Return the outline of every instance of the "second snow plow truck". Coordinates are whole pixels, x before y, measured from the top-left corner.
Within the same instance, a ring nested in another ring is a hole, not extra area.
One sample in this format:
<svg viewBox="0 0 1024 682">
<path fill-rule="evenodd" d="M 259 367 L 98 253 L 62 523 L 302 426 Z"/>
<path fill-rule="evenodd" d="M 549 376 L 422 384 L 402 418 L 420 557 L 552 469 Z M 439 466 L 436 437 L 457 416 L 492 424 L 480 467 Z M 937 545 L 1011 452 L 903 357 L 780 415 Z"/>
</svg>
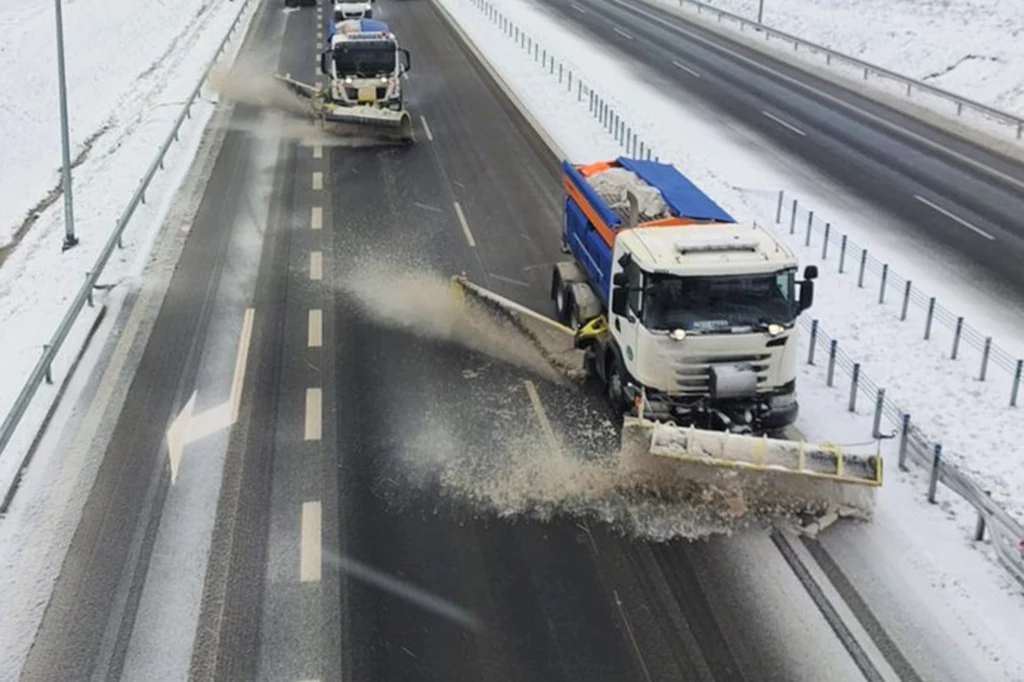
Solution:
<svg viewBox="0 0 1024 682">
<path fill-rule="evenodd" d="M 614 410 L 623 416 L 621 466 L 627 474 L 641 474 L 651 486 L 699 484 L 742 497 L 744 510 L 751 507 L 768 514 L 850 506 L 865 512 L 871 508 L 871 489 L 882 484 L 881 455 L 848 453 L 835 446 L 808 444 L 784 435 L 797 416 L 796 377 L 796 319 L 812 305 L 817 267 L 807 266 L 799 278 L 796 256 L 761 226 L 740 224 L 671 165 L 621 157 L 613 161 L 584 165 L 562 164 L 565 193 L 563 244 L 573 259 L 554 265 L 550 290 L 562 334 L 582 356 L 587 374 L 599 380 Z M 519 328 L 537 327 L 539 315 L 459 277 L 454 280 L 461 293 L 514 320 Z M 550 332 L 528 332 L 534 341 L 551 337 Z"/>
<path fill-rule="evenodd" d="M 362 135 L 397 140 L 408 143 L 413 142 L 413 128 L 410 114 L 405 108 L 402 79 L 411 67 L 409 51 L 399 47 L 397 38 L 384 22 L 364 18 L 331 23 L 328 35 L 328 47 L 320 56 L 320 71 L 328 80 L 322 87 L 315 87 L 281 75 L 276 77 L 300 96 L 310 101 L 314 116 L 320 120 L 324 128 L 335 134 L 346 136 Z"/>
</svg>

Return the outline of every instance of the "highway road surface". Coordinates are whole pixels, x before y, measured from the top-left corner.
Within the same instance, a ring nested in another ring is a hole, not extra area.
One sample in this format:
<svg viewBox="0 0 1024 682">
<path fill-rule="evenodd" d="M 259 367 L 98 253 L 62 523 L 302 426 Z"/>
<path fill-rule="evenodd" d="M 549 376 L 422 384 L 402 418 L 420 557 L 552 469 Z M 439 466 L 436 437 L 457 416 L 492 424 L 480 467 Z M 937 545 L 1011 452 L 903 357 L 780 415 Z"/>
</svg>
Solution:
<svg viewBox="0 0 1024 682">
<path fill-rule="evenodd" d="M 667 83 L 669 96 L 706 103 L 719 115 L 743 124 L 808 166 L 894 217 L 892 225 L 922 243 L 935 243 L 951 262 L 963 259 L 973 266 L 975 277 L 1001 298 L 1024 299 L 1024 165 L 804 71 L 795 66 L 696 23 L 687 22 L 658 3 L 641 0 L 539 0 L 560 19 L 583 30 L 595 44 L 606 45 L 637 65 L 642 78 Z"/>
<path fill-rule="evenodd" d="M 136 371 L 112 371 L 114 350 L 96 370 L 96 400 L 109 380 L 123 382 L 126 399 L 109 406 L 110 427 L 92 442 L 105 455 L 20 680 L 548 680 L 980 680 L 944 637 L 918 642 L 912 596 L 897 608 L 871 600 L 817 542 L 756 529 L 694 543 L 680 536 L 708 521 L 671 504 L 620 492 L 599 463 L 618 441 L 602 405 L 589 389 L 555 377 L 510 330 L 482 318 L 469 332 L 454 326 L 446 278 L 457 272 L 540 311 L 550 311 L 546 295 L 550 264 L 559 258 L 560 195 L 556 160 L 431 1 L 379 0 L 378 10 L 414 56 L 408 86 L 418 143 L 409 146 L 256 133 L 296 129 L 272 112 L 241 105 L 223 111 L 224 125 L 198 209 L 148 334 L 139 336 Z M 324 23 L 322 7 L 288 11 L 268 2 L 254 20 L 245 54 L 271 56 L 278 70 L 311 82 Z M 118 322 L 124 332 L 149 294 L 143 289 Z"/>
</svg>

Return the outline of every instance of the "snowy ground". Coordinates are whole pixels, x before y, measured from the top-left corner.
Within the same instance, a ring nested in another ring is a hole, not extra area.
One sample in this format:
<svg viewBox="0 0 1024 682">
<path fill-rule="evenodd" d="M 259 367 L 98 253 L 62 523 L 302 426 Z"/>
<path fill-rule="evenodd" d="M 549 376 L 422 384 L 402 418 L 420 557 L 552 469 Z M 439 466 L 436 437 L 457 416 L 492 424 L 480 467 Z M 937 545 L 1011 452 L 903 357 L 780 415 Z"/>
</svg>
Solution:
<svg viewBox="0 0 1024 682">
<path fill-rule="evenodd" d="M 5 36 L 0 61 L 7 85 L 0 94 L 0 127 L 4 132 L 0 153 L 0 243 L 11 247 L 0 259 L 0 341 L 5 352 L 0 367 L 0 414 L 5 416 L 106 240 L 199 78 L 244 3 L 227 0 L 189 0 L 179 3 L 149 3 L 126 16 L 123 3 L 101 0 L 70 3 L 65 8 L 66 47 L 73 142 L 72 155 L 81 161 L 74 170 L 73 194 L 79 246 L 61 253 L 64 230 L 62 199 L 41 210 L 37 219 L 12 242 L 26 212 L 54 189 L 60 163 L 52 4 L 37 0 L 30 3 L 2 5 L 0 23 Z M 100 282 L 113 286 L 140 273 L 155 234 L 198 145 L 205 124 L 214 109 L 212 101 L 198 101 L 149 193 L 149 203 L 138 210 L 124 235 L 124 249 L 114 254 Z M 21 456 L 58 389 L 44 386 L 0 462 L 0 496 L 5 491 Z M 55 381 L 59 387 L 96 315 L 83 313 L 54 364 Z M 97 306 L 106 301 L 104 291 L 97 291 Z"/>
<path fill-rule="evenodd" d="M 592 46 L 587 39 L 528 0 L 503 0 L 498 7 L 526 35 L 520 43 L 501 31 L 472 0 L 440 0 L 567 158 L 583 162 L 612 157 L 626 150 L 590 113 L 590 88 L 604 99 L 656 157 L 673 162 L 734 215 L 772 223 L 778 187 L 798 188 L 801 199 L 830 215 L 859 243 L 953 309 L 980 311 L 973 323 L 1014 353 L 1021 349 L 1024 332 L 999 313 L 1000 302 L 981 289 L 961 284 L 960 275 L 943 266 L 945 278 L 936 278 L 938 255 L 926 249 L 906 250 L 896 259 L 892 241 L 881 239 L 886 223 L 874 220 L 876 210 L 844 197 L 843 192 L 808 173 L 751 133 L 691 101 L 679 103 L 631 77 L 630 65 Z M 1024 680 L 1024 661 L 1010 635 L 1024 617 L 1024 599 L 1019 586 L 995 560 L 989 545 L 970 541 L 976 515 L 968 505 L 940 487 L 940 505 L 930 505 L 924 500 L 925 478 L 919 469 L 900 474 L 889 451 L 888 480 L 879 497 L 878 520 L 872 525 L 856 528 L 846 541 L 854 551 L 892 561 L 895 585 L 902 585 L 926 605 L 931 624 L 956 634 L 987 679 Z M 931 343 L 917 341 L 922 322 L 920 309 L 913 309 L 907 322 L 899 323 L 898 297 L 889 291 L 887 305 L 877 306 L 878 276 L 861 292 L 849 275 L 837 276 L 834 252 L 823 275 L 816 314 L 852 355 L 863 351 L 868 374 L 900 404 L 909 405 L 917 423 L 958 445 L 960 460 L 980 470 L 990 466 L 989 479 L 1006 498 L 1024 489 L 1024 477 L 1014 469 L 1015 452 L 1008 448 L 1021 414 L 1003 409 L 987 415 L 977 431 L 991 431 L 993 451 L 966 447 L 968 434 L 956 430 L 965 405 L 941 403 L 935 397 L 941 381 L 995 402 L 1008 400 L 1005 381 L 993 367 L 984 387 L 971 379 L 978 355 L 965 344 L 956 363 L 942 357 L 950 351 L 948 331 L 936 324 Z M 803 416 L 798 425 L 809 439 L 853 444 L 871 440 L 870 404 L 862 398 L 857 415 L 845 412 L 850 380 L 840 373 L 835 389 L 825 387 L 821 361 L 815 367 L 801 366 Z M 884 359 L 875 349 L 896 347 L 891 338 L 878 339 L 882 322 L 901 331 L 898 360 Z M 845 327 L 821 313 L 832 307 L 852 320 Z"/>
<path fill-rule="evenodd" d="M 1024 115 L 1024 51 L 1019 48 L 1024 35 L 1024 15 L 1019 0 L 764 0 L 763 23 L 768 26 L 1013 114 Z M 759 0 L 702 0 L 707 4 L 752 19 L 757 17 Z"/>
</svg>

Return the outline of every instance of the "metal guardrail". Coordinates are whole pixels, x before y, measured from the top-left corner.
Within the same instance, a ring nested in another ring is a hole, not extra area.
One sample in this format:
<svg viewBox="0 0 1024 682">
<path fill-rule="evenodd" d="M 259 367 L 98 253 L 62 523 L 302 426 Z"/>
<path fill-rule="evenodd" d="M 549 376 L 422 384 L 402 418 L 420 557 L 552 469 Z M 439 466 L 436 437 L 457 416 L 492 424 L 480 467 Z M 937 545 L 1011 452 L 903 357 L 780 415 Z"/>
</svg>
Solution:
<svg viewBox="0 0 1024 682">
<path fill-rule="evenodd" d="M 945 100 L 949 100 L 956 105 L 956 116 L 962 116 L 964 109 L 973 110 L 999 122 L 1014 127 L 1016 140 L 1024 139 L 1024 118 L 978 102 L 879 66 L 836 51 L 824 46 L 776 29 L 771 28 L 764 24 L 718 8 L 698 0 L 643 0 L 653 5 L 675 5 L 681 8 L 688 6 L 696 7 L 699 15 L 706 11 L 717 17 L 719 22 L 725 17 L 741 26 L 741 32 L 747 25 L 764 34 L 767 41 L 774 37 L 792 43 L 796 52 L 802 46 L 813 52 L 824 54 L 826 58 L 826 65 L 830 66 L 833 60 L 862 69 L 864 81 L 871 75 L 881 76 L 906 86 L 906 97 L 910 97 L 914 89 Z"/>
<path fill-rule="evenodd" d="M 122 247 L 122 236 L 139 205 L 145 202 L 145 195 L 154 177 L 163 167 L 165 157 L 172 144 L 177 141 L 181 127 L 191 116 L 191 108 L 201 93 L 203 86 L 233 37 L 247 11 L 254 0 L 244 0 L 228 31 L 181 110 L 171 130 L 117 222 L 115 227 L 91 269 L 86 274 L 86 281 L 79 290 L 50 340 L 44 346 L 43 353 L 0 426 L 0 457 L 10 441 L 42 382 L 52 383 L 51 365 L 84 308 L 93 306 L 93 291 L 114 250 Z"/>
</svg>

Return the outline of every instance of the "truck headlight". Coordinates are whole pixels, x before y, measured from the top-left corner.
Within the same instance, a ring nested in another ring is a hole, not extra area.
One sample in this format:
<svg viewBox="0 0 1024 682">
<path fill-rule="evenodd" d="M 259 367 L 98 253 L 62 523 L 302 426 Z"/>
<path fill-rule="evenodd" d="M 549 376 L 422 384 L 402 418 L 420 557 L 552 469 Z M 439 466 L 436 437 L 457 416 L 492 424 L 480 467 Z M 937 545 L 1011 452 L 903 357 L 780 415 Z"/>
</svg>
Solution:
<svg viewBox="0 0 1024 682">
<path fill-rule="evenodd" d="M 784 326 L 777 324 L 769 324 L 767 328 L 767 332 L 769 336 L 774 337 L 779 336 L 784 330 Z"/>
<path fill-rule="evenodd" d="M 670 338 L 675 341 L 683 341 L 686 336 L 686 331 L 683 329 L 677 329 L 672 330 L 669 334 Z"/>
</svg>

